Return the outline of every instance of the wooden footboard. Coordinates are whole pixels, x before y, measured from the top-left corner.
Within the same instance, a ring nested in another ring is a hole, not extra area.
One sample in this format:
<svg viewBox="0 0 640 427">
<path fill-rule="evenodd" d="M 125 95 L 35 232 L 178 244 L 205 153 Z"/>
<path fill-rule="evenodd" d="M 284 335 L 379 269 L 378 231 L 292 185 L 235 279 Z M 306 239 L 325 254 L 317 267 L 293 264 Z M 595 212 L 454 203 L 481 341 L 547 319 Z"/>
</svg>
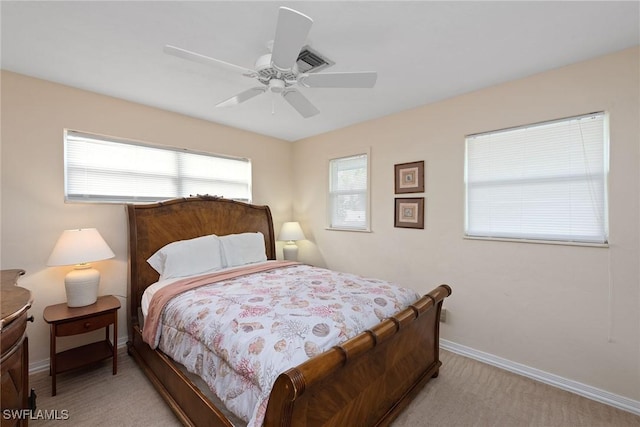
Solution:
<svg viewBox="0 0 640 427">
<path fill-rule="evenodd" d="M 439 319 L 443 299 L 451 294 L 451 287 L 443 284 L 408 308 L 348 341 L 280 375 L 276 381 L 270 397 L 264 426 L 363 426 L 388 425 L 432 377 L 436 376 L 441 363 L 439 359 Z"/>
</svg>

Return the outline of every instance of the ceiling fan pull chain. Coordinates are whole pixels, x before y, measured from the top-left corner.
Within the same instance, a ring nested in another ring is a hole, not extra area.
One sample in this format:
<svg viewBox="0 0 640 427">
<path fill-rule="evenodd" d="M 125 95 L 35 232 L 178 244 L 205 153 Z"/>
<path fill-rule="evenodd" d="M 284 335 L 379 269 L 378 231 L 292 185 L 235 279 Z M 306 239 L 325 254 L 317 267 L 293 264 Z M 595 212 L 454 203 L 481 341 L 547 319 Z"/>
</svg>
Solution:
<svg viewBox="0 0 640 427">
<path fill-rule="evenodd" d="M 272 115 L 275 115 L 275 98 L 276 94 L 272 92 L 271 91 L 272 95 L 272 111 Z"/>
</svg>

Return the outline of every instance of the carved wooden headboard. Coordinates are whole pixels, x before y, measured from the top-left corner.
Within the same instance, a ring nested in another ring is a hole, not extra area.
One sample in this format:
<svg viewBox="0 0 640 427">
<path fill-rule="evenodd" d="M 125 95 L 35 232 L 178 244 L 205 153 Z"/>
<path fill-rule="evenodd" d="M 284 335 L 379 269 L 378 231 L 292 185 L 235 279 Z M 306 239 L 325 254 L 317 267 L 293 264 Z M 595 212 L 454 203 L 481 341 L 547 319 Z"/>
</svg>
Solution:
<svg viewBox="0 0 640 427">
<path fill-rule="evenodd" d="M 156 203 L 132 204 L 127 205 L 129 232 L 129 273 L 128 294 L 130 309 L 129 324 L 138 324 L 138 310 L 144 290 L 159 279 L 158 273 L 145 261 L 158 250 L 167 244 L 179 240 L 184 240 L 211 234 L 224 235 L 247 232 L 262 232 L 265 238 L 266 255 L 269 260 L 276 259 L 275 240 L 272 217 L 268 206 L 260 206 L 209 196 L 198 196 L 186 198 L 174 199 Z"/>
</svg>

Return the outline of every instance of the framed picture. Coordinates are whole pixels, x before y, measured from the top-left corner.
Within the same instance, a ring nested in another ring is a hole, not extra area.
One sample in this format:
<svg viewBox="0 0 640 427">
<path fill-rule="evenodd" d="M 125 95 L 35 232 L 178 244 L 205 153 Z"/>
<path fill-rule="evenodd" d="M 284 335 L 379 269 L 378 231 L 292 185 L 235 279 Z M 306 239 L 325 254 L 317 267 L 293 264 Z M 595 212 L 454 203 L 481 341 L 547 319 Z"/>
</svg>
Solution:
<svg viewBox="0 0 640 427">
<path fill-rule="evenodd" d="M 395 219 L 394 226 L 401 228 L 411 228 L 424 229 L 424 197 L 418 198 L 395 198 Z"/>
<path fill-rule="evenodd" d="M 425 191 L 424 168 L 424 161 L 417 161 L 419 162 L 404 163 L 395 165 L 395 194 L 410 193 L 419 193 Z"/>
</svg>

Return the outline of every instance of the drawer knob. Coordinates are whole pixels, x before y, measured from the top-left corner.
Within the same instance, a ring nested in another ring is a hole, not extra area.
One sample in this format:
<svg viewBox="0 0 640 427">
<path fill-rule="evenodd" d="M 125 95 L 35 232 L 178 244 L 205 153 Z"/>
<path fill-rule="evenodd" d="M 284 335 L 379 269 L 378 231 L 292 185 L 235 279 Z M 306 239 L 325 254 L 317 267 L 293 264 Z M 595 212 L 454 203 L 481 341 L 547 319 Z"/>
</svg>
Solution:
<svg viewBox="0 0 640 427">
<path fill-rule="evenodd" d="M 84 325 L 85 328 L 89 328 L 91 325 L 91 323 L 90 322 L 86 322 Z"/>
</svg>

